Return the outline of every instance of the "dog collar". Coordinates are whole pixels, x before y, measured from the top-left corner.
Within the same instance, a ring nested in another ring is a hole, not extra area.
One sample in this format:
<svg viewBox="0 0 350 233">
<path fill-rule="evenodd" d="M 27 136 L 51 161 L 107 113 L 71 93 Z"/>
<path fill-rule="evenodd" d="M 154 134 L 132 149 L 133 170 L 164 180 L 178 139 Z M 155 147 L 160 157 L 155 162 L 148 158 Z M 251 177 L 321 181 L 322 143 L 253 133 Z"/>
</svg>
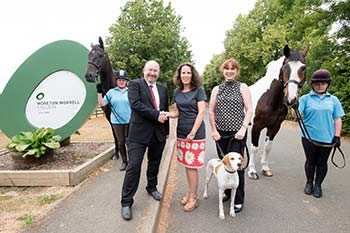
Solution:
<svg viewBox="0 0 350 233">
<path fill-rule="evenodd" d="M 236 171 L 231 171 L 227 169 L 225 168 L 227 167 L 224 167 L 225 171 L 231 174 L 234 174 L 235 172 Z"/>
</svg>

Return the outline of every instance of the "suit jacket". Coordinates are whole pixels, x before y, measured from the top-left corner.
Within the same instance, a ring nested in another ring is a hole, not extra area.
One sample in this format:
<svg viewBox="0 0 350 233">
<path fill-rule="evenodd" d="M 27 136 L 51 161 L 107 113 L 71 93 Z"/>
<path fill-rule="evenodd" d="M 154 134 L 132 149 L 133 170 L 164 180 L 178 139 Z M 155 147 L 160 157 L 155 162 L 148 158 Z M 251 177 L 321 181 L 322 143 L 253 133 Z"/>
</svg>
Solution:
<svg viewBox="0 0 350 233">
<path fill-rule="evenodd" d="M 167 89 L 163 86 L 158 84 L 156 85 L 158 90 L 160 103 L 159 106 L 159 111 L 154 108 L 152 104 L 150 91 L 149 87 L 144 78 L 138 78 L 129 82 L 128 87 L 128 96 L 132 111 L 129 126 L 129 131 L 128 138 L 129 142 L 135 142 L 144 144 L 148 144 L 155 133 L 157 140 L 161 142 L 166 140 L 166 137 L 169 133 L 169 121 L 167 121 L 163 124 L 158 121 L 160 111 L 168 111 L 168 98 Z"/>
</svg>

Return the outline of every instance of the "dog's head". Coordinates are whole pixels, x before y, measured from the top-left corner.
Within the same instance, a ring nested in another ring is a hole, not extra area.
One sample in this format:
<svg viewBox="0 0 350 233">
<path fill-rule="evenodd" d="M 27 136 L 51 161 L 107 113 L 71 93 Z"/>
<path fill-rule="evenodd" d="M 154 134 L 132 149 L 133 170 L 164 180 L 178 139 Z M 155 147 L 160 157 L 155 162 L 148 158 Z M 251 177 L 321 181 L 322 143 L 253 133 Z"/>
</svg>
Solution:
<svg viewBox="0 0 350 233">
<path fill-rule="evenodd" d="M 222 160 L 224 165 L 228 170 L 232 171 L 236 171 L 240 169 L 241 169 L 243 161 L 243 156 L 242 158 L 241 154 L 235 152 L 231 152 L 227 154 L 226 154 Z"/>
</svg>

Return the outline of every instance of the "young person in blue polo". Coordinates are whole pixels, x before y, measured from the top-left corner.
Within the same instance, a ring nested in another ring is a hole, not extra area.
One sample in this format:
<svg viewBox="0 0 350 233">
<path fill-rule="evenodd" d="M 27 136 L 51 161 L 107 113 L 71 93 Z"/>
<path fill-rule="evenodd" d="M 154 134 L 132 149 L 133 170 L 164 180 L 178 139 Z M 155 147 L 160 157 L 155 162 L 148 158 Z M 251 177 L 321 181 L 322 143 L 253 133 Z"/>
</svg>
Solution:
<svg viewBox="0 0 350 233">
<path fill-rule="evenodd" d="M 128 134 L 128 130 L 131 113 L 131 109 L 130 104 L 128 98 L 128 94 L 127 81 L 129 81 L 128 77 L 127 72 L 123 70 L 113 71 L 114 75 L 116 79 L 116 87 L 108 91 L 104 97 L 99 94 L 99 103 L 101 107 L 111 104 L 111 122 L 118 141 L 118 149 L 122 157 L 122 161 L 120 171 L 124 171 L 126 169 L 128 161 L 125 143 L 126 143 L 126 138 Z"/>
<path fill-rule="evenodd" d="M 331 82 L 331 75 L 329 71 L 325 69 L 319 69 L 312 74 L 311 83 L 312 90 L 307 94 L 302 96 L 299 101 L 299 110 L 302 115 L 305 126 L 312 140 L 320 144 L 321 145 L 315 145 L 302 135 L 302 143 L 306 157 L 305 168 L 305 172 L 307 180 L 304 190 L 304 193 L 308 195 L 312 195 L 317 198 L 322 197 L 322 190 L 321 185 L 326 176 L 328 168 L 327 163 L 332 147 L 325 147 L 321 144 L 335 144 L 336 146 L 340 146 L 340 139 L 342 124 L 341 116 L 344 116 L 344 111 L 340 102 L 337 97 L 327 92 Z"/>
</svg>

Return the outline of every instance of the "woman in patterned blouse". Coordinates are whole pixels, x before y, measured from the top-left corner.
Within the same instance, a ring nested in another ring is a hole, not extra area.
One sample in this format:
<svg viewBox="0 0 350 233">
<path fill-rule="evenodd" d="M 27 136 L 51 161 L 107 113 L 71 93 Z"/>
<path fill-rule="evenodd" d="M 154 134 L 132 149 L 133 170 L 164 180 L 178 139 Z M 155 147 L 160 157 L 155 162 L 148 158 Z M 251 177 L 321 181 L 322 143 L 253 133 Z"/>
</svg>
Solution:
<svg viewBox="0 0 350 233">
<path fill-rule="evenodd" d="M 240 67 L 238 63 L 234 58 L 230 58 L 221 65 L 220 69 L 224 77 L 224 83 L 214 87 L 212 91 L 209 106 L 209 111 L 210 123 L 212 131 L 212 136 L 222 150 L 224 154 L 231 152 L 236 152 L 244 154 L 244 148 L 246 141 L 248 124 L 250 123 L 253 111 L 251 96 L 250 90 L 246 84 L 238 81 Z M 239 185 L 237 189 L 235 200 L 235 212 L 237 213 L 241 211 L 243 207 L 244 197 L 244 170 L 238 170 L 239 180 Z M 224 201 L 230 200 L 231 195 L 231 190 L 225 190 L 225 194 Z M 222 159 L 219 148 L 217 148 L 218 157 Z"/>
</svg>

